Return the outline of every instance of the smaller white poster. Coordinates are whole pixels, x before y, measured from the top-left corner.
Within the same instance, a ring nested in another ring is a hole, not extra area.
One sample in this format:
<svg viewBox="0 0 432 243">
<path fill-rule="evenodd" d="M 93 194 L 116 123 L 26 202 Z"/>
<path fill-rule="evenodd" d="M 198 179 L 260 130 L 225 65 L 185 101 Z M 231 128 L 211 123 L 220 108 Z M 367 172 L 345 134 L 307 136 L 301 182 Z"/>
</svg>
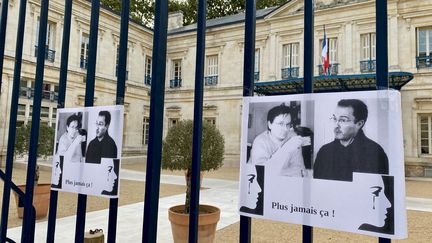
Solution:
<svg viewBox="0 0 432 243">
<path fill-rule="evenodd" d="M 69 108 L 58 109 L 57 114 L 56 125 L 55 144 L 52 168 L 52 183 L 51 188 L 54 190 L 72 192 L 89 195 L 101 196 L 111 198 L 118 198 L 119 192 L 119 173 L 121 165 L 121 156 L 123 124 L 123 116 L 124 110 L 123 106 L 101 106 L 97 107 Z"/>
<path fill-rule="evenodd" d="M 394 239 L 406 238 L 407 234 L 405 199 L 405 185 L 400 92 L 396 91 L 369 91 L 365 92 L 354 92 L 257 97 L 244 98 L 243 108 L 242 147 L 240 162 L 240 178 L 239 213 L 246 216 L 320 227 Z"/>
</svg>

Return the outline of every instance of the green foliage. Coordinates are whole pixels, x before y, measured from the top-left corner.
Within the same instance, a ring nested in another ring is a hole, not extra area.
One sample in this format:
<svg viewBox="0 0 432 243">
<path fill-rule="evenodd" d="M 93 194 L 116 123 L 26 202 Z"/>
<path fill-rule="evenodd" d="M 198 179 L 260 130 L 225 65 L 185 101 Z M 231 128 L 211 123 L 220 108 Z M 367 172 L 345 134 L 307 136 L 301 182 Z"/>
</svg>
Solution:
<svg viewBox="0 0 432 243">
<path fill-rule="evenodd" d="M 55 132 L 54 128 L 50 127 L 46 123 L 41 123 L 39 129 L 38 152 L 38 157 L 45 158 L 53 154 L 54 140 Z M 28 153 L 29 148 L 30 138 L 31 126 L 24 125 L 17 128 L 16 132 L 15 151 L 15 155 L 21 156 Z"/>
<path fill-rule="evenodd" d="M 187 171 L 191 169 L 192 161 L 192 153 L 193 121 L 187 119 L 186 121 L 182 121 L 170 128 L 166 137 L 163 143 L 162 162 L 162 168 L 172 170 L 183 170 Z M 201 152 L 201 171 L 207 171 L 219 169 L 223 164 L 224 154 L 224 139 L 221 133 L 215 126 L 203 121 Z"/>
<path fill-rule="evenodd" d="M 245 0 L 207 0 L 207 19 L 212 19 L 230 15 L 236 14 L 245 9 Z M 148 27 L 152 27 L 154 18 L 155 0 L 130 0 L 130 17 L 134 20 L 140 22 Z M 182 11 L 184 15 L 184 25 L 192 24 L 197 22 L 198 10 L 198 0 L 171 0 L 168 4 L 169 12 Z M 257 0 L 256 5 L 256 9 L 262 9 L 274 6 L 281 6 L 290 0 Z M 101 4 L 113 10 L 118 13 L 120 13 L 121 7 L 121 0 L 101 0 Z"/>
</svg>

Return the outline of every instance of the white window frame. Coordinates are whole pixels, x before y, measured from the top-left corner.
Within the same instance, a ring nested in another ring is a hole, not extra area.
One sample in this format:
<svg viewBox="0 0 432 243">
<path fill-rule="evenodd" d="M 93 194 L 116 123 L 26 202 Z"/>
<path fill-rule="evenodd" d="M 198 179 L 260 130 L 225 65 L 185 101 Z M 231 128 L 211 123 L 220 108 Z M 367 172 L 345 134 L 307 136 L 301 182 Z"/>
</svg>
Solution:
<svg viewBox="0 0 432 243">
<path fill-rule="evenodd" d="M 375 60 L 376 58 L 376 33 L 366 33 L 360 35 L 361 51 L 361 59 L 362 61 L 369 60 Z"/>
<path fill-rule="evenodd" d="M 300 46 L 299 42 L 296 42 L 292 43 L 285 44 L 282 46 L 283 64 L 283 68 L 299 67 L 299 46 Z"/>
<path fill-rule="evenodd" d="M 149 117 L 145 116 L 143 118 L 143 124 L 142 128 L 143 126 L 142 137 L 142 145 L 148 145 L 149 135 L 149 121 L 150 121 Z"/>
<path fill-rule="evenodd" d="M 428 155 L 432 155 L 432 114 L 428 113 L 423 113 L 425 114 L 419 114 L 418 127 L 418 141 L 419 155 L 426 156 Z M 427 152 L 423 152 L 423 148 L 427 148 Z"/>
<path fill-rule="evenodd" d="M 46 40 L 46 44 L 47 48 L 51 50 L 55 50 L 56 38 L 56 23 L 52 21 L 48 21 L 47 25 Z M 39 27 L 39 25 L 40 17 L 37 18 L 36 41 L 36 46 L 38 46 Z"/>
<path fill-rule="evenodd" d="M 427 26 L 429 27 L 425 27 L 419 28 L 417 30 L 417 56 L 421 57 L 420 46 L 420 36 L 421 38 L 420 32 L 425 32 L 425 49 L 423 53 L 426 55 L 424 56 L 432 56 L 432 26 Z"/>
<path fill-rule="evenodd" d="M 334 64 L 338 63 L 338 57 L 337 59 L 338 51 L 338 41 L 336 37 L 332 38 L 327 38 L 328 47 L 329 63 L 330 64 Z M 322 54 L 321 52 L 323 43 L 323 39 L 320 39 L 319 44 L 319 52 L 317 52 L 319 56 L 318 61 L 319 59 L 319 64 L 322 65 Z"/>
<path fill-rule="evenodd" d="M 254 72 L 260 72 L 260 49 L 258 48 L 256 49 L 255 50 L 255 57 L 254 68 Z"/>
<path fill-rule="evenodd" d="M 175 79 L 180 80 L 182 77 L 182 60 L 180 59 L 174 59 L 173 61 L 172 59 L 171 74 L 171 79 Z"/>
<path fill-rule="evenodd" d="M 217 54 L 215 55 L 210 55 L 206 56 L 206 75 L 207 77 L 214 76 L 218 76 L 218 56 Z"/>
<path fill-rule="evenodd" d="M 80 54 L 80 58 L 83 58 L 88 63 L 89 45 L 89 34 L 83 32 L 81 36 Z"/>
<path fill-rule="evenodd" d="M 152 57 L 148 55 L 146 55 L 145 62 L 145 75 L 151 77 L 152 75 Z"/>
</svg>

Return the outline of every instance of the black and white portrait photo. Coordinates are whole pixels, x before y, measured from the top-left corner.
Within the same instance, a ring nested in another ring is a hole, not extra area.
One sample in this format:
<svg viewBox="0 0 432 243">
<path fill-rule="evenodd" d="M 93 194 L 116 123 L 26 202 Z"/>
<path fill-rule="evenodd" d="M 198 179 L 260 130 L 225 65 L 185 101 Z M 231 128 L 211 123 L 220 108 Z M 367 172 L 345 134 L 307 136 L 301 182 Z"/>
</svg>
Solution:
<svg viewBox="0 0 432 243">
<path fill-rule="evenodd" d="M 316 127 L 316 133 L 321 135 L 323 131 L 327 131 L 324 136 L 320 136 L 321 140 L 317 141 L 317 145 L 324 141 L 323 139 L 331 140 L 324 144 L 318 149 L 313 168 L 313 177 L 317 179 L 323 179 L 351 181 L 353 172 L 357 172 L 383 174 L 389 174 L 389 163 L 387 155 L 381 144 L 377 143 L 379 134 L 385 138 L 386 128 L 382 125 L 387 123 L 385 120 L 387 111 L 379 103 L 386 104 L 386 100 L 370 99 L 366 101 L 359 99 L 341 99 L 336 102 L 332 101 L 326 101 L 318 105 L 327 108 L 325 111 L 317 109 L 321 117 L 329 117 L 328 122 L 324 123 L 325 127 Z M 329 136 L 328 130 L 332 130 L 332 136 Z"/>
<path fill-rule="evenodd" d="M 239 214 L 245 216 L 311 226 L 393 239 L 404 239 L 407 234 L 407 222 L 405 202 L 405 185 L 401 103 L 400 92 L 392 90 L 374 91 L 301 94 L 288 95 L 244 97 L 242 111 L 239 200 Z"/>
<path fill-rule="evenodd" d="M 124 110 L 123 106 L 99 106 L 94 107 L 68 108 L 58 109 L 56 125 L 55 147 L 52 165 L 52 189 L 62 191 L 113 198 L 118 198 L 119 178 L 119 173 L 121 165 L 121 155 L 123 132 L 123 118 Z"/>
<path fill-rule="evenodd" d="M 118 158 L 119 151 L 116 140 L 122 137 L 117 133 L 120 119 L 118 111 L 100 110 L 101 111 L 90 113 L 89 124 L 89 141 L 86 154 L 85 163 L 92 163 L 101 164 L 101 158 Z"/>
<path fill-rule="evenodd" d="M 56 142 L 55 155 L 60 156 L 64 156 L 64 163 L 77 163 L 84 162 L 85 151 L 86 147 L 87 133 L 87 126 L 88 112 L 61 112 L 58 116 L 57 121 L 56 138 Z"/>
<path fill-rule="evenodd" d="M 306 108 L 312 109 L 314 104 L 310 102 L 290 101 L 288 102 L 276 102 L 254 103 L 250 103 L 249 116 L 248 135 L 247 139 L 248 145 L 247 163 L 255 165 L 265 165 L 267 170 L 274 172 L 279 175 L 294 177 L 305 177 L 310 175 L 312 153 L 311 149 L 313 133 L 311 128 L 313 125 L 313 117 L 307 117 L 314 114 L 310 112 L 306 112 Z"/>
</svg>

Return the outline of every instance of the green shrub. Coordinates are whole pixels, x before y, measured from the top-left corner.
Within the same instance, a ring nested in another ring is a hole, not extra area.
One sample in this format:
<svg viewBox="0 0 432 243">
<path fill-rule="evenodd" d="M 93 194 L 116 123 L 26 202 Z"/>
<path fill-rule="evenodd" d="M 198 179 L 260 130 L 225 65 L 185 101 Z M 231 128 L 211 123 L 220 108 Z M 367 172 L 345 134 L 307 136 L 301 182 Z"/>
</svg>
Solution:
<svg viewBox="0 0 432 243">
<path fill-rule="evenodd" d="M 185 205 L 185 213 L 189 213 L 189 208 L 191 184 L 192 149 L 193 145 L 193 120 L 185 120 L 179 122 L 169 129 L 166 137 L 163 143 L 162 162 L 162 168 L 170 170 L 184 170 L 186 174 L 187 187 Z M 224 153 L 224 138 L 218 129 L 213 125 L 203 121 L 201 148 L 201 158 L 200 171 L 209 171 L 218 169 L 223 165 Z"/>
</svg>

